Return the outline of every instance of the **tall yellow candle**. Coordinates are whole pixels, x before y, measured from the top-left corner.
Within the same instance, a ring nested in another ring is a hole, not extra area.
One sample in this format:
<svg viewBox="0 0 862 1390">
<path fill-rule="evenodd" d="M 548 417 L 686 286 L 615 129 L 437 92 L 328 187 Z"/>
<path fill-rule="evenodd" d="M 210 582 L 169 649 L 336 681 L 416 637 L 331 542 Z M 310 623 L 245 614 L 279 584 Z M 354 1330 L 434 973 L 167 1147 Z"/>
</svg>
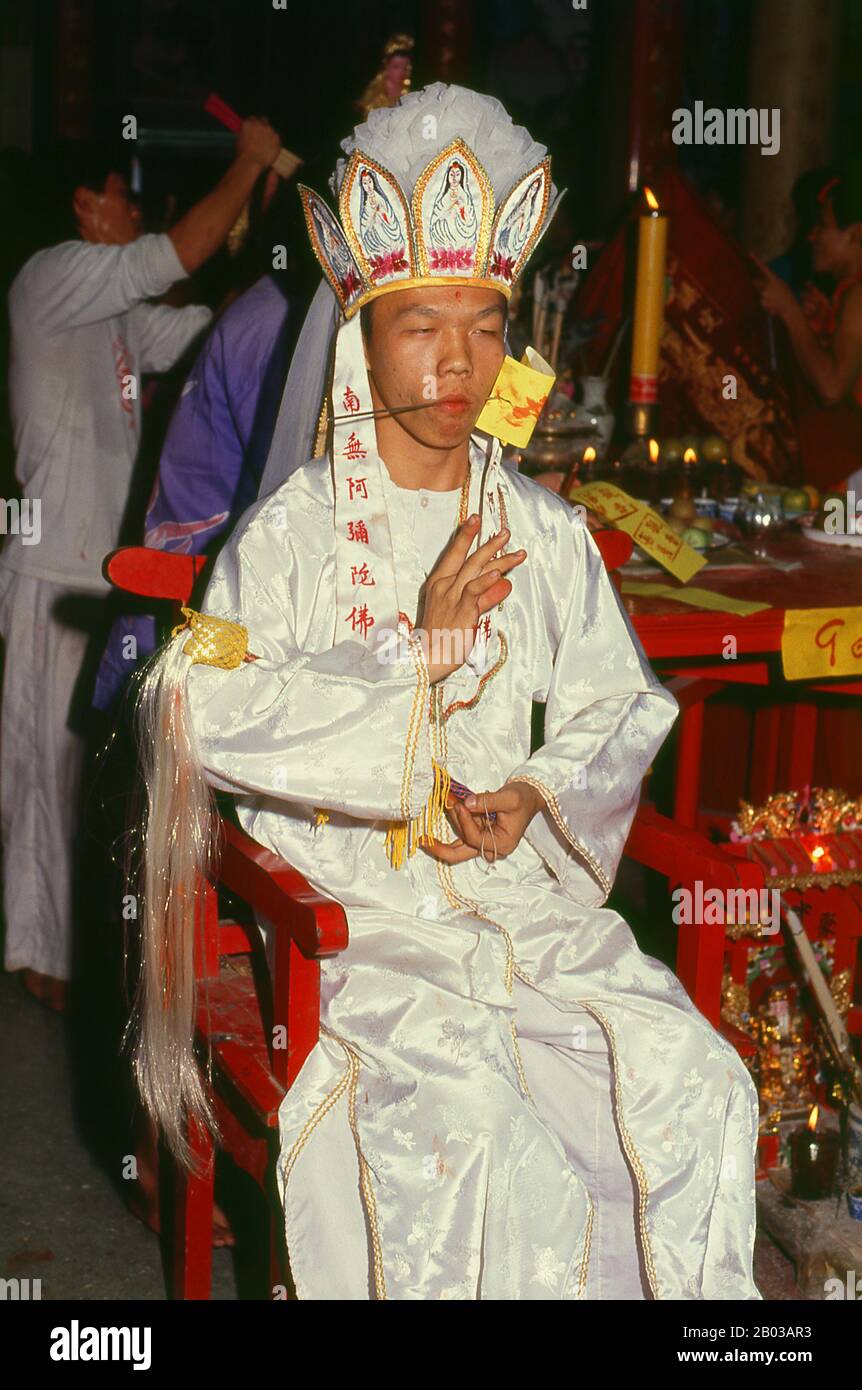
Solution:
<svg viewBox="0 0 862 1390">
<path fill-rule="evenodd" d="M 663 313 L 668 219 L 662 214 L 652 191 L 645 187 L 645 195 L 649 209 L 639 220 L 637 271 L 630 390 L 630 401 L 635 404 L 653 404 L 657 399 L 657 381 L 660 341 Z"/>
</svg>

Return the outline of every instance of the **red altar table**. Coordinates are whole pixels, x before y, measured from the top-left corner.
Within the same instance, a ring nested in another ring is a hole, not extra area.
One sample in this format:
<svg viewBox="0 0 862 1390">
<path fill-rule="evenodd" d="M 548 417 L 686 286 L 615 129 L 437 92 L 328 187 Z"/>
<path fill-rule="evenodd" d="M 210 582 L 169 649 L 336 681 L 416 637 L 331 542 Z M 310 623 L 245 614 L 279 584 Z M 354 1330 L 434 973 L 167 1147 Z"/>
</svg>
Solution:
<svg viewBox="0 0 862 1390">
<path fill-rule="evenodd" d="M 727 763 L 734 755 L 726 737 L 704 739 L 704 701 L 733 684 L 760 687 L 763 695 L 754 718 L 752 742 L 741 751 L 751 761 L 748 798 L 762 804 L 774 791 L 799 790 L 813 783 L 819 714 L 821 735 L 836 738 L 838 711 L 822 707 L 829 695 L 862 696 L 862 655 L 857 676 L 791 681 L 784 678 L 781 655 L 785 613 L 792 610 L 862 608 L 862 549 L 812 542 L 795 532 L 746 541 L 742 548 L 784 562 L 801 562 L 798 568 L 786 571 L 761 562 L 756 568 L 705 566 L 690 583 L 738 599 L 770 603 L 772 607 L 746 616 L 697 608 L 664 596 L 620 594 L 648 656 L 676 696 L 681 707 L 674 786 L 674 820 L 681 825 L 726 836 L 731 818 L 702 810 L 700 790 L 704 754 Z M 846 1023 L 852 1036 L 862 1035 L 862 1007 L 854 1000 L 862 926 L 862 885 L 832 886 L 825 880 L 818 893 L 819 912 L 806 921 L 806 933 L 816 941 L 825 933 L 835 936 L 834 971 L 850 970 L 850 1008 Z M 745 981 L 749 951 L 760 943 L 759 937 L 746 935 L 734 941 L 726 940 L 709 960 L 713 972 L 728 966 L 733 981 Z M 854 739 L 844 739 L 836 753 L 837 784 L 859 769 L 862 752 L 862 706 L 848 713 L 857 720 Z M 826 836 L 837 867 L 857 866 L 862 837 Z M 777 1162 L 777 1134 L 761 1137 L 760 1161 L 762 1170 Z M 638 571 L 629 578 L 684 588 L 664 573 Z M 754 846 L 754 857 L 764 857 L 767 888 L 771 883 L 768 856 L 777 845 Z M 810 890 L 784 893 L 798 911 Z M 742 1055 L 751 1055 L 754 1045 L 741 1035 L 733 1038 Z M 729 661 L 721 655 L 730 636 L 735 638 L 737 657 Z M 745 856 L 746 845 L 727 845 L 729 849 Z M 727 1035 L 737 1031 L 725 1024 Z"/>
<path fill-rule="evenodd" d="M 862 550 L 810 542 L 796 532 L 746 541 L 742 548 L 778 561 L 801 562 L 798 568 L 785 571 L 766 563 L 744 569 L 707 564 L 690 584 L 735 598 L 768 603 L 773 607 L 747 616 L 696 608 L 665 596 L 621 595 L 648 656 L 678 698 L 681 707 L 674 819 L 693 828 L 697 825 L 703 741 L 704 701 L 733 684 L 767 687 L 782 697 L 760 709 L 755 717 L 750 792 L 751 800 L 763 800 L 776 789 L 800 788 L 813 781 L 819 695 L 862 695 L 862 656 L 858 676 L 788 682 L 784 679 L 780 656 L 785 614 L 790 609 L 834 609 L 862 607 Z M 627 575 L 623 570 L 623 581 L 643 579 L 685 589 L 661 570 Z M 737 658 L 725 659 L 722 653 L 729 637 L 735 638 Z"/>
</svg>

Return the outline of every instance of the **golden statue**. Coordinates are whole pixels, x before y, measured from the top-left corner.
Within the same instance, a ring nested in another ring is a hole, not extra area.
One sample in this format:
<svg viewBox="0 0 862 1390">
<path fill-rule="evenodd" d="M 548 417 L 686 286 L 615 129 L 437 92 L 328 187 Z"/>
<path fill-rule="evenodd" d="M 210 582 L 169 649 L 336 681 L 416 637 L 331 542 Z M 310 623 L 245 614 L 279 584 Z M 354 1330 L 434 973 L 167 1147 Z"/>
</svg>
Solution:
<svg viewBox="0 0 862 1390">
<path fill-rule="evenodd" d="M 356 105 L 367 116 L 370 111 L 382 107 L 394 106 L 410 86 L 412 70 L 412 54 L 415 40 L 407 34 L 399 33 L 389 38 L 383 50 L 380 70 L 369 83 Z"/>
</svg>

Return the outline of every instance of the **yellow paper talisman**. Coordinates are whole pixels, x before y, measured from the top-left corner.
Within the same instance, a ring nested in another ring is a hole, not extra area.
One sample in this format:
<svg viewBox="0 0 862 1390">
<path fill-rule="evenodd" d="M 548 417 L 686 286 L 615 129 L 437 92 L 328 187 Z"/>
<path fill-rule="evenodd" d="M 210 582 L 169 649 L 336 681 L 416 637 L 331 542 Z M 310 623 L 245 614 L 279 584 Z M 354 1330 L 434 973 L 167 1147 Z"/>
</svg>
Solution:
<svg viewBox="0 0 862 1390">
<path fill-rule="evenodd" d="M 593 482 L 574 490 L 569 500 L 577 505 L 584 504 L 604 519 L 629 534 L 640 547 L 678 580 L 685 583 L 706 564 L 706 558 L 691 547 L 651 508 L 631 497 L 613 484 L 602 482 Z"/>
<path fill-rule="evenodd" d="M 477 428 L 498 438 L 501 442 L 523 447 L 527 445 L 555 380 L 555 373 L 546 361 L 533 349 L 528 346 L 520 362 L 507 355 L 476 423 Z"/>
</svg>

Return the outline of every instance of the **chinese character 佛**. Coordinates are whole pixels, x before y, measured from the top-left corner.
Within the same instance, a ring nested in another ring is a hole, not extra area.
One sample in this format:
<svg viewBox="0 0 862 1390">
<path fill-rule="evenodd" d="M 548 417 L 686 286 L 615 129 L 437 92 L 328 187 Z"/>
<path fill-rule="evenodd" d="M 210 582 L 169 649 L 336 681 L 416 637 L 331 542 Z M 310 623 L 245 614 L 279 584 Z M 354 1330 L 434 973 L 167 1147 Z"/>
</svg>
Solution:
<svg viewBox="0 0 862 1390">
<path fill-rule="evenodd" d="M 358 610 L 355 605 L 345 620 L 347 622 L 351 622 L 354 632 L 360 630 L 363 638 L 367 638 L 368 631 L 374 624 L 373 616 L 369 614 L 366 605 L 364 603 Z"/>
</svg>

